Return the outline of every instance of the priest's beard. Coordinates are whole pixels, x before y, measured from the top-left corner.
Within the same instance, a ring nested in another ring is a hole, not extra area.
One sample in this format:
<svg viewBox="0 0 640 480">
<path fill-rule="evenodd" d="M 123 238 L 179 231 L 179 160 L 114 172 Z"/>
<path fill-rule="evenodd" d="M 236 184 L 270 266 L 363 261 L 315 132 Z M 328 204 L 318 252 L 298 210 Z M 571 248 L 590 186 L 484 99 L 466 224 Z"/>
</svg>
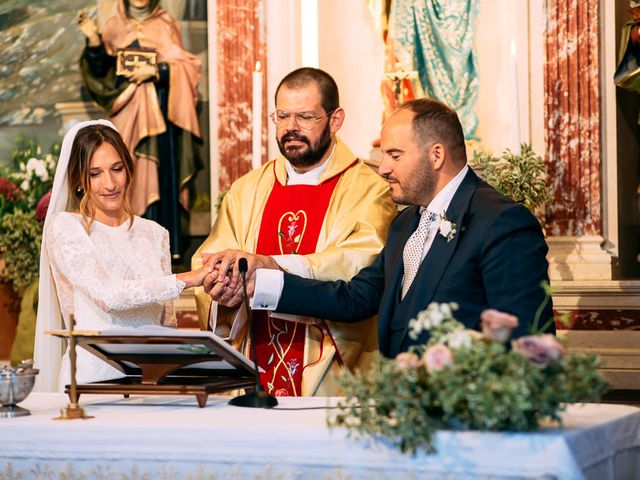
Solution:
<svg viewBox="0 0 640 480">
<path fill-rule="evenodd" d="M 312 144 L 309 139 L 298 131 L 293 131 L 285 134 L 281 137 L 276 139 L 281 153 L 294 167 L 301 168 L 311 167 L 317 164 L 322 158 L 330 147 L 332 142 L 329 123 L 327 123 L 316 143 Z M 286 150 L 285 143 L 293 140 L 306 143 L 308 147 L 307 149 L 294 149 Z"/>
</svg>

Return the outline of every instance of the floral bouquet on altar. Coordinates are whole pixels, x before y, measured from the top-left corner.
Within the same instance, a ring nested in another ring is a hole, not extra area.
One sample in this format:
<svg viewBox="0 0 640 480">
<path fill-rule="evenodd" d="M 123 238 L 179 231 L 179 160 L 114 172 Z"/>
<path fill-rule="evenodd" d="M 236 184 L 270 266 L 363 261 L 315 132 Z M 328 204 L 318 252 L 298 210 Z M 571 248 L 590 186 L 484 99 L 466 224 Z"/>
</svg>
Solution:
<svg viewBox="0 0 640 480">
<path fill-rule="evenodd" d="M 0 256 L 4 262 L 3 277 L 12 281 L 14 290 L 20 293 L 38 277 L 38 263 L 43 225 L 48 206 L 60 145 L 54 143 L 49 154 L 43 155 L 39 144 L 33 139 L 18 138 L 11 162 L 0 167 Z"/>
<path fill-rule="evenodd" d="M 542 333 L 545 327 L 538 329 L 538 315 L 534 321 L 531 335 L 512 340 L 509 349 L 507 342 L 518 321 L 514 316 L 493 310 L 485 310 L 481 316 L 482 333 L 467 329 L 453 317 L 458 305 L 432 303 L 410 322 L 410 335 L 416 339 L 425 329 L 431 333 L 428 342 L 392 359 L 380 359 L 379 370 L 368 374 L 347 372 L 341 379 L 347 397 L 338 405 L 340 413 L 329 419 L 330 426 L 342 426 L 355 433 L 388 438 L 404 452 L 414 452 L 420 448 L 434 452 L 433 436 L 436 429 L 465 429 L 491 431 L 532 431 L 544 419 L 560 422 L 560 413 L 568 403 L 598 401 L 607 387 L 598 371 L 595 357 L 579 353 L 566 356 L 563 345 L 552 335 Z"/>
</svg>

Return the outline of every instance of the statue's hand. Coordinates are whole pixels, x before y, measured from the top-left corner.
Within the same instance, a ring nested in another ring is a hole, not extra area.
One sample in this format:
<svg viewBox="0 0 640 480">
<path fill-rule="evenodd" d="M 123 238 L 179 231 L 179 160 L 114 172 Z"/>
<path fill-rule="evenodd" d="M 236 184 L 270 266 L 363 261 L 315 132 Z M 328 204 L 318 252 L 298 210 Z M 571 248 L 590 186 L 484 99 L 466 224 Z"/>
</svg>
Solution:
<svg viewBox="0 0 640 480">
<path fill-rule="evenodd" d="M 153 78 L 157 75 L 157 67 L 150 65 L 143 65 L 132 72 L 127 72 L 123 74 L 130 82 L 138 84 Z"/>
<path fill-rule="evenodd" d="M 93 47 L 97 47 L 101 44 L 101 40 L 99 34 L 97 23 L 83 12 L 79 12 L 77 18 L 77 22 L 78 26 L 81 31 L 87 38 L 89 42 L 89 46 Z"/>
</svg>

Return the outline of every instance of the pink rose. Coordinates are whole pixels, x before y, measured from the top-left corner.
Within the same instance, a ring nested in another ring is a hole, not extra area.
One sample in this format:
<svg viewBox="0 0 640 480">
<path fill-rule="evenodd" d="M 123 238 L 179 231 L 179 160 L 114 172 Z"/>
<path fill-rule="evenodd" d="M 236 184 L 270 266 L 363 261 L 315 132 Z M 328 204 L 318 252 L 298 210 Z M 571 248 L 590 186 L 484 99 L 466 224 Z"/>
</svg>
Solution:
<svg viewBox="0 0 640 480">
<path fill-rule="evenodd" d="M 513 350 L 518 353 L 529 359 L 531 363 L 542 368 L 546 367 L 550 362 L 559 360 L 563 355 L 563 348 L 554 336 L 549 334 L 544 335 L 524 336 L 512 342 Z"/>
<path fill-rule="evenodd" d="M 504 343 L 510 339 L 512 330 L 518 326 L 518 317 L 493 309 L 486 309 L 481 314 L 481 321 L 483 336 L 488 339 L 497 342 Z"/>
<path fill-rule="evenodd" d="M 398 354 L 395 358 L 396 367 L 400 370 L 415 369 L 421 366 L 421 362 L 419 358 L 415 353 L 409 352 L 404 352 Z"/>
<path fill-rule="evenodd" d="M 436 344 L 427 348 L 424 354 L 424 362 L 428 372 L 431 373 L 442 370 L 447 366 L 453 364 L 453 356 L 451 350 L 446 346 L 442 344 Z"/>
</svg>

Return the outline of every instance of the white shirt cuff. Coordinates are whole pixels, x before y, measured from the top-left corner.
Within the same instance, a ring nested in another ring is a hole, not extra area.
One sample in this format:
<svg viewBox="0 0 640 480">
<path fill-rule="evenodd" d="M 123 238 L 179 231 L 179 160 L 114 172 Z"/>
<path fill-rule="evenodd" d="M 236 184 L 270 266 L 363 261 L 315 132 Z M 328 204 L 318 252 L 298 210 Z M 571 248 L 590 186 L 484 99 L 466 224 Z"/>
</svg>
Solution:
<svg viewBox="0 0 640 480">
<path fill-rule="evenodd" d="M 273 269 L 263 269 L 261 268 L 256 270 L 256 280 L 254 292 L 251 302 L 251 308 L 255 310 L 275 310 L 281 297 L 284 283 L 284 274 L 282 271 Z"/>
<path fill-rule="evenodd" d="M 281 268 L 289 273 L 305 278 L 311 278 L 311 269 L 308 261 L 304 255 L 290 254 L 286 255 L 273 255 L 272 257 Z"/>
</svg>

